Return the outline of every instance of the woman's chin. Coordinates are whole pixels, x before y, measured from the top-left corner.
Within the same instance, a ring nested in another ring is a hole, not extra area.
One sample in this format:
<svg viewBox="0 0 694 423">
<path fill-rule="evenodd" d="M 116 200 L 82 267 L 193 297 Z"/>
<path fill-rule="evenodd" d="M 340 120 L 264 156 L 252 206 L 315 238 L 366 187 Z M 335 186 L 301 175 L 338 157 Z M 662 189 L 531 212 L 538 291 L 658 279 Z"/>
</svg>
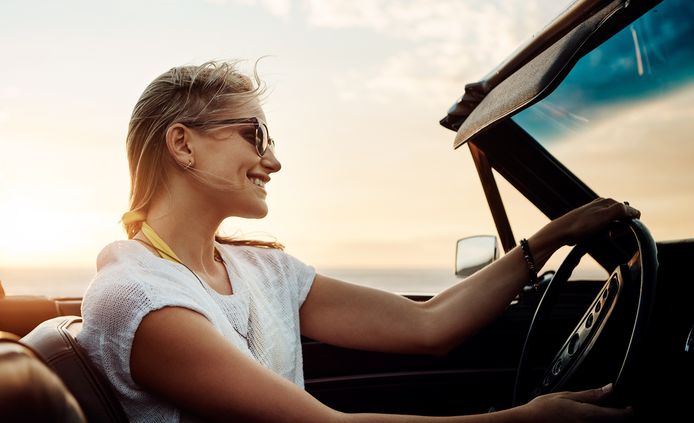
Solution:
<svg viewBox="0 0 694 423">
<path fill-rule="evenodd" d="M 237 217 L 249 219 L 260 219 L 267 216 L 269 209 L 267 203 L 262 200 L 258 201 L 257 198 L 255 201 L 247 202 L 241 207 L 238 206 L 242 204 L 239 201 L 235 204 L 229 204 L 230 207 L 227 211 L 227 217 Z"/>
<path fill-rule="evenodd" d="M 264 207 L 260 207 L 256 209 L 246 211 L 248 212 L 242 216 L 240 216 L 246 218 L 251 219 L 261 219 L 267 216 L 268 212 L 268 208 L 265 204 Z"/>
</svg>

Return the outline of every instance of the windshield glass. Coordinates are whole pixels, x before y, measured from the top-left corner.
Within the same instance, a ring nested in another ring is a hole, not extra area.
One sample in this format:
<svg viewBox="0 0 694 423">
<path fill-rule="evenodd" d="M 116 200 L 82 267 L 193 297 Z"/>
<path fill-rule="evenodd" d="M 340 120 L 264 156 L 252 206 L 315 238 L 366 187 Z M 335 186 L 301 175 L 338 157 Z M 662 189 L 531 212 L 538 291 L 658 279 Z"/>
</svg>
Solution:
<svg viewBox="0 0 694 423">
<path fill-rule="evenodd" d="M 642 211 L 642 219 L 650 228 L 655 238 L 660 240 L 694 237 L 690 211 L 694 208 L 694 137 L 694 36 L 694 3 L 686 0 L 669 0 L 656 7 L 581 59 L 559 87 L 545 99 L 512 118 L 599 195 L 628 201 Z"/>
</svg>

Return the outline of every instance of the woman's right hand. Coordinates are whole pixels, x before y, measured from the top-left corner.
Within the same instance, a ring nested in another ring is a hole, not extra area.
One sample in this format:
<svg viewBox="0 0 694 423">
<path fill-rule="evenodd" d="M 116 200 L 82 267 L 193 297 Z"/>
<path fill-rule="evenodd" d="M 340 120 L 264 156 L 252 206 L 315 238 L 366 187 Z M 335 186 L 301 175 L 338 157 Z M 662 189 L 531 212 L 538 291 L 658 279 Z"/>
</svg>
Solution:
<svg viewBox="0 0 694 423">
<path fill-rule="evenodd" d="M 563 244 L 568 245 L 573 245 L 584 238 L 598 231 L 603 228 L 610 222 L 614 220 L 622 220 L 640 217 L 640 211 L 631 206 L 626 202 L 618 202 L 610 198 L 598 198 L 586 204 L 568 212 L 562 216 L 552 221 L 549 225 L 559 234 Z"/>
<path fill-rule="evenodd" d="M 584 422 L 621 422 L 630 421 L 633 415 L 632 407 L 622 408 L 612 408 L 604 405 L 612 393 L 612 383 L 602 388 L 573 392 L 556 392 L 537 397 L 522 407 L 527 412 L 529 417 L 528 421 L 539 422 L 555 422 L 559 421 L 563 423 Z"/>
</svg>

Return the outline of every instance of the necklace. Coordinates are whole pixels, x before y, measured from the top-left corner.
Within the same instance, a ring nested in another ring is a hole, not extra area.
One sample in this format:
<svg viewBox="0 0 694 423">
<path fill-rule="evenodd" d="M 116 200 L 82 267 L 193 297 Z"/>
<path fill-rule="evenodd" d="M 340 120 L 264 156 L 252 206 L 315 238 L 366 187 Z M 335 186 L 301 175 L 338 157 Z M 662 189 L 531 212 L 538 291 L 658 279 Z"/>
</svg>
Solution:
<svg viewBox="0 0 694 423">
<path fill-rule="evenodd" d="M 198 281 L 205 292 L 214 300 L 208 291 L 206 285 L 198 275 L 193 270 L 180 260 L 173 250 L 158 235 L 146 222 L 142 222 L 142 232 L 147 241 L 133 237 L 133 239 L 147 245 L 157 251 L 162 258 L 180 264 L 193 274 L 193 275 Z M 246 342 L 247 347 L 251 352 L 248 336 L 243 334 L 232 322 L 229 322 L 238 335 L 242 337 Z M 214 261 L 225 264 L 221 254 L 216 248 L 214 254 Z M 250 309 L 249 311 L 247 330 L 250 330 Z"/>
</svg>

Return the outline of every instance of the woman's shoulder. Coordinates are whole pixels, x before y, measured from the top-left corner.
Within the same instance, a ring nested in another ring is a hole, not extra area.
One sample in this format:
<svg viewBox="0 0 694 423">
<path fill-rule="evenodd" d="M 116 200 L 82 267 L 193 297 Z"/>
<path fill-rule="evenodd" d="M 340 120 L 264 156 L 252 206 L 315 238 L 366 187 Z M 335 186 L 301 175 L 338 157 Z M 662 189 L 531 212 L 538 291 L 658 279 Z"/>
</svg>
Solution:
<svg viewBox="0 0 694 423">
<path fill-rule="evenodd" d="M 191 273 L 178 265 L 155 256 L 135 241 L 117 241 L 106 246 L 99 255 L 99 265 L 95 276 L 89 285 L 83 297 L 82 306 L 82 314 L 86 325 L 94 328 L 115 322 L 125 328 L 133 329 L 147 313 L 167 306 L 189 308 L 211 319 L 207 312 L 211 305 L 211 298 Z"/>
<path fill-rule="evenodd" d="M 125 263 L 134 259 L 140 259 L 145 250 L 137 241 L 129 240 L 116 240 L 104 246 L 97 256 L 97 272 L 107 267 L 110 267 Z"/>
<path fill-rule="evenodd" d="M 112 242 L 105 246 L 100 252 L 97 257 L 96 267 L 97 271 L 90 283 L 84 295 L 83 303 L 88 303 L 95 298 L 100 297 L 112 297 L 121 291 L 130 289 L 131 282 L 133 278 L 130 275 L 137 272 L 138 267 L 135 263 L 138 256 L 137 252 L 130 241 L 121 240 Z"/>
<path fill-rule="evenodd" d="M 190 280 L 186 279 L 186 274 L 177 270 L 175 266 L 155 256 L 136 241 L 128 240 L 113 241 L 104 247 L 99 254 L 97 260 L 97 271 L 85 293 L 83 303 L 89 303 L 95 300 L 121 303 L 130 297 L 140 302 L 146 297 L 151 301 L 162 296 L 189 295 Z"/>
</svg>

